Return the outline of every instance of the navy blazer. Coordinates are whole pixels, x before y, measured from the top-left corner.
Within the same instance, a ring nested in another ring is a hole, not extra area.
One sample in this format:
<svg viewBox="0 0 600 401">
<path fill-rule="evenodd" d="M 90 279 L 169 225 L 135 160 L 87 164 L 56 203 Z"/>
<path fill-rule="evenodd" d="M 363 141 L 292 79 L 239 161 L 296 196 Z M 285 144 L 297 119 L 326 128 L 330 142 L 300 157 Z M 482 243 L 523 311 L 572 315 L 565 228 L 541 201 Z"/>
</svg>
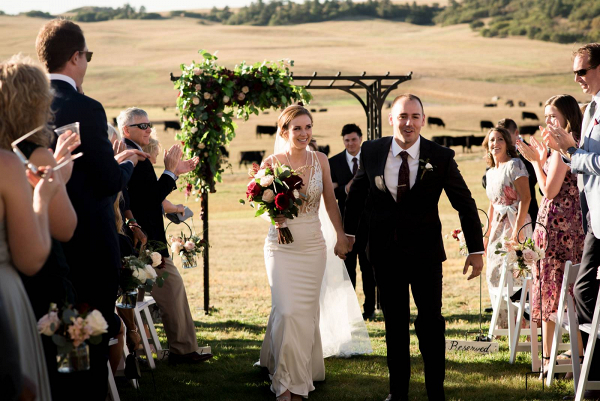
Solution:
<svg viewBox="0 0 600 401">
<path fill-rule="evenodd" d="M 71 178 L 65 187 L 78 217 L 76 230 L 71 240 L 62 244 L 70 270 L 69 277 L 75 289 L 78 302 L 88 303 L 91 307 L 99 309 L 103 314 L 112 313 L 117 294 L 119 271 L 121 266 L 119 245 L 116 228 L 113 203 L 117 195 L 126 185 L 133 171 L 133 164 L 129 162 L 119 165 L 114 158 L 113 150 L 107 135 L 107 123 L 105 111 L 100 103 L 76 91 L 69 83 L 52 79 L 51 84 L 55 95 L 52 106 L 55 116 L 54 124 L 58 127 L 75 122 L 80 122 L 81 145 L 73 152 L 83 152 L 83 156 L 75 161 Z"/>
</svg>

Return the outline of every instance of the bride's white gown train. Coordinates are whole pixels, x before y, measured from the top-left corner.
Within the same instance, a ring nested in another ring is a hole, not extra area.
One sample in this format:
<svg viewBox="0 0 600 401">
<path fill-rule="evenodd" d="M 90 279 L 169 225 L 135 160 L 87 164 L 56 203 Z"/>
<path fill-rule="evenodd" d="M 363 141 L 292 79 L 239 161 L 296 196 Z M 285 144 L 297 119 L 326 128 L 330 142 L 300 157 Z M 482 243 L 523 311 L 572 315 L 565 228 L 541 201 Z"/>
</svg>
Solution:
<svg viewBox="0 0 600 401">
<path fill-rule="evenodd" d="M 297 217 L 286 222 L 294 238 L 293 244 L 278 244 L 277 230 L 271 225 L 265 243 L 264 252 L 266 268 L 272 296 L 272 308 L 260 355 L 259 365 L 268 369 L 272 382 L 271 388 L 277 397 L 287 390 L 306 397 L 314 388 L 313 381 L 325 380 L 324 353 L 321 338 L 325 339 L 326 356 L 338 355 L 345 356 L 372 351 L 357 299 L 342 261 L 333 255 L 333 244 L 326 243 L 324 236 L 332 236 L 329 218 L 324 223 L 325 228 L 323 232 L 319 212 L 323 187 L 322 168 L 314 152 L 310 152 L 311 170 L 306 190 L 306 198 Z M 327 318 L 320 318 L 320 299 Z"/>
</svg>

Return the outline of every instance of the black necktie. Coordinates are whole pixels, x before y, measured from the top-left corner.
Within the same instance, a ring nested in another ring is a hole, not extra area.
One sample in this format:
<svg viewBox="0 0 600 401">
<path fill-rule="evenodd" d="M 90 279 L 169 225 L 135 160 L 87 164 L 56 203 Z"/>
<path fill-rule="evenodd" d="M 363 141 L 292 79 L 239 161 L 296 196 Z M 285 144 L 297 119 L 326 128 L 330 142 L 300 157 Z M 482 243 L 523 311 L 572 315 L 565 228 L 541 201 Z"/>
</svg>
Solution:
<svg viewBox="0 0 600 401">
<path fill-rule="evenodd" d="M 408 163 L 408 153 L 405 151 L 400 152 L 400 156 L 402 160 L 402 163 L 400 167 L 398 176 L 397 199 L 398 204 L 404 195 L 409 191 L 410 187 L 410 173 Z"/>
<path fill-rule="evenodd" d="M 355 157 L 353 157 L 352 160 L 353 164 L 352 168 L 352 172 L 353 176 L 356 175 L 358 168 L 358 159 Z"/>
</svg>

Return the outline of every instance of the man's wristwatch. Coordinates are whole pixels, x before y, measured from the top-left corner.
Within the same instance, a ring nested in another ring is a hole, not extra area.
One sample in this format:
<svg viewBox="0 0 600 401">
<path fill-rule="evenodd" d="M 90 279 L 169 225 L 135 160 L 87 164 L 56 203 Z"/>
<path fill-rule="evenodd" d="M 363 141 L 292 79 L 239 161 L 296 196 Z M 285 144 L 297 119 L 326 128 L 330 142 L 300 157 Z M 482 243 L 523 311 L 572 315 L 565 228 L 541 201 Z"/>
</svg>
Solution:
<svg viewBox="0 0 600 401">
<path fill-rule="evenodd" d="M 579 149 L 577 148 L 572 146 L 568 148 L 567 151 L 566 151 L 569 156 L 571 156 Z"/>
</svg>

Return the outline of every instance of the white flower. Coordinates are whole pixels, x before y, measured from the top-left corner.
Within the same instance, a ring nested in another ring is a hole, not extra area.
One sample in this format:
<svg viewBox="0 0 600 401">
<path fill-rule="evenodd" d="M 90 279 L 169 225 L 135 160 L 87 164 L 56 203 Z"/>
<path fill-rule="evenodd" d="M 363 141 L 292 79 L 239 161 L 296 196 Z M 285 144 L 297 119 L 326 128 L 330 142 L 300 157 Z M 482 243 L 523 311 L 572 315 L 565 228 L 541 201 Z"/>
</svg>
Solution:
<svg viewBox="0 0 600 401">
<path fill-rule="evenodd" d="M 266 173 L 265 169 L 261 169 L 259 170 L 258 170 L 254 176 L 255 179 L 261 178 L 265 176 L 265 171 Z"/>
<path fill-rule="evenodd" d="M 201 74 L 202 70 L 199 68 L 194 68 L 193 73 L 194 75 L 199 76 Z"/>
<path fill-rule="evenodd" d="M 196 83 L 195 88 L 197 91 L 201 90 L 201 84 L 197 84 Z"/>
<path fill-rule="evenodd" d="M 162 262 L 162 256 L 160 253 L 156 252 L 152 252 L 150 256 L 151 256 L 152 262 L 152 267 L 156 267 L 160 265 Z"/>
<path fill-rule="evenodd" d="M 426 163 L 425 168 L 427 170 L 433 170 L 433 166 L 429 163 Z"/>
<path fill-rule="evenodd" d="M 203 94 L 205 100 L 209 100 L 211 98 L 211 94 L 209 92 L 205 92 L 204 95 Z"/>
<path fill-rule="evenodd" d="M 464 237 L 464 233 L 461 231 L 457 236 L 459 240 L 461 243 L 465 241 Z"/>
<path fill-rule="evenodd" d="M 203 149 L 207 146 L 205 144 L 201 142 L 202 143 L 199 143 L 197 147 L 199 148 L 197 149 Z"/>
<path fill-rule="evenodd" d="M 225 104 L 229 102 L 230 101 L 230 97 L 228 96 L 223 96 L 223 103 L 225 103 Z"/>
<path fill-rule="evenodd" d="M 260 179 L 260 185 L 263 187 L 267 187 L 272 184 L 274 180 L 274 176 L 272 175 L 267 175 L 261 178 Z"/>
<path fill-rule="evenodd" d="M 537 261 L 538 255 L 534 250 L 528 249 L 524 249 L 522 254 L 524 262 L 529 265 L 535 263 L 533 262 Z"/>
<path fill-rule="evenodd" d="M 90 313 L 89 313 L 85 319 L 85 326 L 90 329 L 90 336 L 96 336 L 105 333 L 107 333 L 108 325 L 102 314 L 98 310 L 94 310 Z"/>
<path fill-rule="evenodd" d="M 157 275 L 157 274 L 155 270 L 151 265 L 147 264 L 145 267 L 145 272 L 147 276 L 147 279 L 153 280 L 156 279 Z"/>
<path fill-rule="evenodd" d="M 244 94 L 248 93 L 249 91 L 249 90 L 248 86 L 243 86 L 245 87 L 241 87 L 243 88 L 241 89 Z"/>
<path fill-rule="evenodd" d="M 376 176 L 375 178 L 375 182 L 376 186 L 379 190 L 384 191 L 386 190 L 386 187 L 384 181 L 383 176 Z"/>
<path fill-rule="evenodd" d="M 194 242 L 190 241 L 186 241 L 184 248 L 189 251 L 190 251 L 194 250 L 196 246 L 195 246 Z"/>
<path fill-rule="evenodd" d="M 245 94 L 243 93 L 239 93 L 237 98 L 241 101 L 245 99 Z"/>
<path fill-rule="evenodd" d="M 198 132 L 198 128 L 196 127 L 192 127 L 190 131 L 192 132 L 190 133 L 194 133 L 193 134 Z"/>
<path fill-rule="evenodd" d="M 57 312 L 52 311 L 42 317 L 37 323 L 38 332 L 47 336 L 52 336 L 59 326 L 60 321 L 58 317 Z"/>
<path fill-rule="evenodd" d="M 298 190 L 296 188 L 293 192 L 294 197 L 298 199 L 300 196 L 300 194 Z"/>
<path fill-rule="evenodd" d="M 270 189 L 266 189 L 263 194 L 262 196 L 262 200 L 267 203 L 270 203 L 274 201 L 275 195 L 274 191 Z"/>
<path fill-rule="evenodd" d="M 147 275 L 144 269 L 133 268 L 133 277 L 134 277 L 143 283 L 147 280 Z"/>
<path fill-rule="evenodd" d="M 200 103 L 200 99 L 197 97 L 193 97 L 192 101 L 194 105 L 198 105 Z"/>
<path fill-rule="evenodd" d="M 273 78 L 269 78 L 267 82 L 268 84 L 268 85 L 272 86 L 274 84 L 274 80 Z"/>
</svg>

